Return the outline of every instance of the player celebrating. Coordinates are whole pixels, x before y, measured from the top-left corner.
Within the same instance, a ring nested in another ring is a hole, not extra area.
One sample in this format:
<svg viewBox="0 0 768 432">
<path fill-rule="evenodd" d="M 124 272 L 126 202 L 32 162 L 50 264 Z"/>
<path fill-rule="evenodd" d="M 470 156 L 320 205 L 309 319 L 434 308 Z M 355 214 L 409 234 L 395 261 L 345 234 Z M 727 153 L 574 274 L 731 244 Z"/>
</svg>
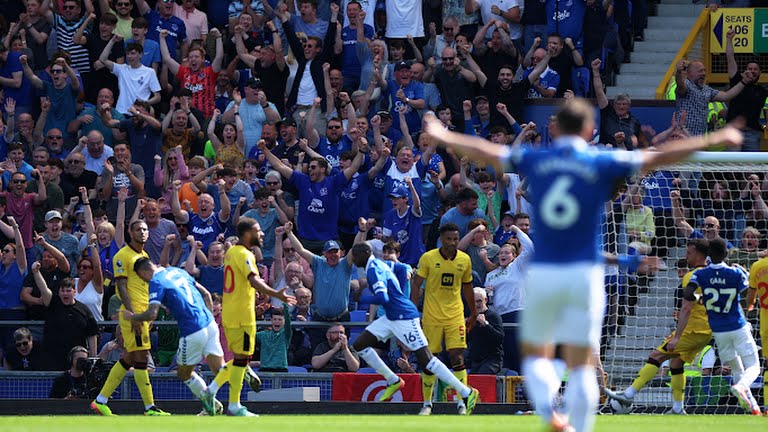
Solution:
<svg viewBox="0 0 768 432">
<path fill-rule="evenodd" d="M 150 355 L 149 322 L 128 321 L 121 313 L 119 317 L 120 326 L 127 354 L 114 365 L 100 393 L 90 406 L 93 411 L 101 415 L 113 415 L 107 404 L 108 400 L 131 367 L 134 369 L 134 379 L 145 407 L 145 415 L 154 416 L 171 415 L 154 406 L 153 393 L 147 369 L 148 360 Z M 143 220 L 137 220 L 130 224 L 129 230 L 131 241 L 113 256 L 114 276 L 117 286 L 117 295 L 122 302 L 121 311 L 128 311 L 134 313 L 142 313 L 148 309 L 149 296 L 147 283 L 136 274 L 134 268 L 136 262 L 142 258 L 149 258 L 143 247 L 149 236 L 148 226 Z"/>
<path fill-rule="evenodd" d="M 263 234 L 257 221 L 251 218 L 240 218 L 236 228 L 239 242 L 227 251 L 225 256 L 224 287 L 222 305 L 222 323 L 229 348 L 234 354 L 234 359 L 222 367 L 204 395 L 204 406 L 211 407 L 219 387 L 225 382 L 229 381 L 229 403 L 227 414 L 234 416 L 257 416 L 240 404 L 240 394 L 249 359 L 254 351 L 256 339 L 255 292 L 252 288 L 264 294 L 277 298 L 290 305 L 295 304 L 295 297 L 285 294 L 286 288 L 276 291 L 269 287 L 259 276 L 254 254 L 250 250 L 254 247 L 260 247 Z"/>
<path fill-rule="evenodd" d="M 429 346 L 429 351 L 433 353 L 442 353 L 443 341 L 449 354 L 453 374 L 467 387 L 467 374 L 464 363 L 464 351 L 467 347 L 466 342 L 467 327 L 471 328 L 476 318 L 472 278 L 471 261 L 467 254 L 457 249 L 459 238 L 459 227 L 451 222 L 439 227 L 441 247 L 427 252 L 420 257 L 417 274 L 413 277 L 411 296 L 413 303 L 418 305 L 422 283 L 427 280 L 424 292 L 423 327 Z M 425 368 L 421 376 L 424 404 L 419 415 L 431 415 L 433 390 L 436 377 L 430 370 Z M 470 308 L 470 316 L 465 323 L 462 295 Z M 460 399 L 458 409 L 460 414 L 465 414 L 468 409 Z"/>
<path fill-rule="evenodd" d="M 421 367 L 451 386 L 460 394 L 467 415 L 471 414 L 479 398 L 479 391 L 465 385 L 437 358 L 433 356 L 427 345 L 427 340 L 420 326 L 418 309 L 403 292 L 397 279 L 387 263 L 373 257 L 371 247 L 365 242 L 353 246 L 351 252 L 353 261 L 356 266 L 365 268 L 368 283 L 374 294 L 373 303 L 381 305 L 386 313 L 371 323 L 355 341 L 354 348 L 365 361 L 387 380 L 388 386 L 380 401 L 388 400 L 404 385 L 404 381 L 397 376 L 383 361 L 372 347 L 376 344 L 376 340 L 384 342 L 394 336 L 415 353 Z"/>
<path fill-rule="evenodd" d="M 712 335 L 704 305 L 698 302 L 684 302 L 680 314 L 686 314 L 690 317 L 685 323 L 678 319 L 676 331 L 665 339 L 660 346 L 650 353 L 646 364 L 641 368 L 631 386 L 620 392 L 615 392 L 605 388 L 604 393 L 609 397 L 617 400 L 626 406 L 631 405 L 633 398 L 651 379 L 655 377 L 661 365 L 665 360 L 669 359 L 673 405 L 668 414 L 684 414 L 684 389 L 685 385 L 684 362 L 692 362 L 696 356 L 712 340 Z M 693 239 L 688 242 L 686 253 L 686 259 L 692 270 L 685 274 L 682 281 L 682 286 L 687 287 L 695 270 L 705 266 L 709 249 L 708 241 L 703 239 Z M 676 336 L 677 340 L 673 345 L 669 344 Z"/>
<path fill-rule="evenodd" d="M 718 238 L 709 242 L 709 255 L 711 262 L 706 267 L 695 270 L 683 293 L 684 305 L 680 312 L 678 328 L 685 327 L 689 319 L 691 309 L 690 305 L 686 307 L 685 303 L 693 303 L 697 301 L 696 290 L 700 291 L 710 326 L 722 361 L 731 367 L 735 384 L 731 388 L 731 393 L 738 398 L 742 406 L 753 415 L 760 415 L 760 409 L 749 388 L 761 372 L 756 344 L 752 336 L 751 329 L 740 306 L 740 293 L 748 288 L 748 276 L 741 268 L 728 266 L 723 262 L 728 253 L 726 242 L 722 239 Z M 668 349 L 674 349 L 681 337 L 677 333 L 667 344 Z"/>
<path fill-rule="evenodd" d="M 758 301 L 760 312 L 760 336 L 762 341 L 768 341 L 768 257 L 761 259 L 753 264 L 750 270 L 749 289 L 746 301 L 747 311 L 750 312 L 754 309 L 755 302 Z M 763 377 L 764 395 L 768 395 L 768 369 L 766 369 Z M 768 416 L 768 397 L 764 402 L 764 415 Z M 763 357 L 768 360 L 768 353 L 763 348 Z M 764 347 L 767 342 L 763 342 Z"/>
<path fill-rule="evenodd" d="M 207 389 L 206 383 L 194 370 L 205 355 L 209 366 L 214 373 L 218 372 L 223 362 L 223 351 L 219 339 L 219 330 L 211 312 L 213 307 L 210 293 L 202 285 L 198 283 L 185 271 L 175 267 L 165 268 L 155 266 L 148 258 L 139 258 L 134 265 L 134 271 L 141 279 L 149 284 L 149 308 L 143 313 L 135 314 L 127 310 L 123 312 L 123 318 L 136 322 L 155 321 L 161 305 L 165 305 L 177 320 L 180 338 L 177 356 L 178 367 L 177 375 L 203 403 L 206 413 L 215 412 L 215 408 L 209 405 L 211 402 L 210 398 L 203 398 Z"/>
<path fill-rule="evenodd" d="M 493 164 L 498 170 L 512 164 L 527 179 L 532 205 L 535 211 L 537 227 L 532 239 L 537 248 L 529 270 L 527 284 L 534 289 L 528 290 L 528 305 L 522 315 L 523 374 L 527 391 L 539 414 L 552 430 L 562 431 L 575 429 L 580 432 L 592 430 L 599 396 L 595 371 L 592 363 L 593 353 L 598 350 L 604 304 L 603 265 L 599 249 L 600 217 L 605 202 L 611 199 L 616 184 L 640 170 L 649 171 L 660 165 L 673 163 L 716 142 L 739 146 L 742 140 L 742 134 L 734 127 L 727 127 L 705 137 L 697 137 L 681 141 L 659 152 L 602 152 L 590 148 L 586 141 L 592 138 L 594 127 L 594 108 L 582 99 L 572 99 L 563 105 L 555 117 L 559 135 L 549 148 L 537 149 L 496 145 L 484 140 L 447 131 L 433 116 L 427 119 L 426 133 L 474 160 Z M 572 428 L 561 414 L 555 412 L 552 401 L 561 384 L 551 361 L 556 343 L 562 344 L 565 360 L 571 370 L 565 396 L 565 403 L 569 411 Z"/>
</svg>

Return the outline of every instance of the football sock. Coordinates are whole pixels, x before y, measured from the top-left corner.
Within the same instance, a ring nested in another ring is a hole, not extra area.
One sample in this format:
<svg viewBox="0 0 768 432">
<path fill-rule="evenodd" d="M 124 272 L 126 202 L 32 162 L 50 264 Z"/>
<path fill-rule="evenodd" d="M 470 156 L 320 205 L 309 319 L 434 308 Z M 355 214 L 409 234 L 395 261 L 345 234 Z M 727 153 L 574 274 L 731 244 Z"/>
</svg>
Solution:
<svg viewBox="0 0 768 432">
<path fill-rule="evenodd" d="M 208 385 L 208 390 L 215 396 L 217 392 L 225 383 L 229 381 L 232 364 L 232 360 L 223 365 L 222 366 L 212 382 Z"/>
<path fill-rule="evenodd" d="M 646 385 L 646 383 L 655 377 L 658 372 L 659 368 L 659 364 L 656 364 L 648 362 L 640 369 L 636 378 L 632 383 L 631 388 L 635 390 L 630 396 L 628 389 L 625 391 L 625 395 L 630 398 L 631 398 Z"/>
<path fill-rule="evenodd" d="M 565 403 L 568 409 L 570 425 L 577 431 L 589 431 L 593 430 L 595 419 L 595 412 L 597 411 L 599 399 L 599 390 L 597 384 L 596 372 L 592 366 L 581 366 L 571 370 L 565 392 Z"/>
<path fill-rule="evenodd" d="M 554 409 L 553 404 L 554 398 L 558 391 L 561 384 L 551 360 L 543 357 L 533 357 L 529 356 L 523 359 L 522 366 L 522 371 L 525 378 L 524 384 L 529 400 L 533 402 L 536 412 L 546 421 L 550 420 Z"/>
<path fill-rule="evenodd" d="M 116 362 L 109 374 L 102 389 L 96 399 L 97 403 L 106 404 L 109 398 L 120 384 L 130 368 L 122 359 L 121 361 Z"/>
<path fill-rule="evenodd" d="M 206 390 L 206 386 L 205 382 L 197 373 L 193 372 L 190 378 L 184 382 L 196 397 L 199 399 Z"/>
<path fill-rule="evenodd" d="M 731 369 L 732 381 L 733 384 L 736 384 L 740 382 L 743 376 L 744 372 L 744 366 L 741 361 L 740 357 L 736 357 L 730 361 L 724 362 L 729 365 Z"/>
<path fill-rule="evenodd" d="M 147 363 L 138 363 L 134 363 L 134 380 L 138 389 L 146 410 L 154 406 L 153 390 L 150 381 L 147 369 Z"/>
<path fill-rule="evenodd" d="M 759 375 L 760 371 L 760 365 L 759 358 L 756 351 L 752 353 L 752 354 L 741 359 L 744 367 L 744 371 L 739 381 L 739 383 L 745 386 L 745 388 L 749 389 L 754 381 L 756 380 Z"/>
<path fill-rule="evenodd" d="M 453 368 L 453 375 L 463 384 L 468 387 L 468 381 L 466 369 L 462 365 L 462 369 L 457 370 Z M 461 406 L 465 406 L 464 402 L 462 398 L 458 398 L 458 405 Z"/>
<path fill-rule="evenodd" d="M 457 393 L 459 393 L 462 398 L 469 396 L 471 394 L 472 390 L 461 382 L 447 366 L 436 357 L 434 357 L 427 363 L 426 369 L 433 373 L 437 378 L 455 389 Z"/>
<path fill-rule="evenodd" d="M 378 373 L 384 377 L 389 385 L 399 382 L 400 378 L 389 368 L 372 348 L 367 347 L 357 353 L 363 358 L 368 365 L 374 369 Z"/>
<path fill-rule="evenodd" d="M 670 384 L 672 392 L 673 400 L 673 407 L 675 410 L 677 412 L 683 409 L 684 393 L 685 383 L 684 368 L 670 368 L 671 380 Z"/>
<path fill-rule="evenodd" d="M 436 376 L 432 373 L 425 373 L 427 372 L 421 374 L 422 388 L 423 397 L 424 405 L 432 406 L 433 393 L 434 385 L 436 380 Z"/>
<path fill-rule="evenodd" d="M 240 402 L 240 396 L 243 385 L 243 381 L 245 374 L 245 366 L 240 366 L 233 364 L 231 368 L 229 383 L 229 409 L 233 411 L 233 403 L 239 410 Z"/>
</svg>

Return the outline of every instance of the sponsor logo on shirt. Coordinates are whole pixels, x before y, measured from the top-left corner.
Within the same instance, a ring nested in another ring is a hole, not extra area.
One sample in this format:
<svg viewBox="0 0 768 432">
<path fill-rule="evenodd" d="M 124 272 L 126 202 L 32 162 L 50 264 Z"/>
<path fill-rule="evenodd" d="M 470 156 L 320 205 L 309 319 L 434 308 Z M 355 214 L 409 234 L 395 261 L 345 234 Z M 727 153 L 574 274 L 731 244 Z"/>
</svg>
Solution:
<svg viewBox="0 0 768 432">
<path fill-rule="evenodd" d="M 312 199 L 310 204 L 307 208 L 308 211 L 315 213 L 321 214 L 325 213 L 325 209 L 321 200 L 317 199 Z"/>
</svg>

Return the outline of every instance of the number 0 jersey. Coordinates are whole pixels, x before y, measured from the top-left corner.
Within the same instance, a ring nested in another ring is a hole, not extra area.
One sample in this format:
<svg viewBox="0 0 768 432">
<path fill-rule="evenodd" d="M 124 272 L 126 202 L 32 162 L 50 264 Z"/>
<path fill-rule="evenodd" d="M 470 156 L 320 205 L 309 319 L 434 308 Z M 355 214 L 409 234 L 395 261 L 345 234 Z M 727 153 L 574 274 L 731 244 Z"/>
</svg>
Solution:
<svg viewBox="0 0 768 432">
<path fill-rule="evenodd" d="M 201 294 L 196 287 L 194 279 L 184 270 L 174 267 L 161 269 L 155 273 L 149 283 L 149 291 L 150 303 L 158 303 L 167 306 L 171 313 L 178 323 L 179 337 L 185 337 L 206 327 L 213 321 L 213 315 L 207 308 Z"/>
<path fill-rule="evenodd" d="M 453 260 L 443 258 L 439 249 L 434 249 L 425 253 L 420 259 L 417 274 L 425 279 L 425 284 L 423 316 L 423 322 L 427 324 L 452 324 L 458 321 L 464 323 L 464 310 L 462 300 L 462 283 L 472 283 L 471 263 L 469 255 L 459 250 Z M 413 287 L 414 290 L 421 287 Z"/>
<path fill-rule="evenodd" d="M 525 175 L 528 183 L 530 201 L 533 207 L 537 226 L 531 238 L 537 249 L 532 262 L 549 263 L 560 263 L 586 261 L 601 263 L 599 241 L 604 204 L 611 199 L 617 183 L 635 174 L 641 166 L 642 160 L 639 152 L 613 151 L 602 151 L 588 145 L 583 139 L 573 136 L 566 136 L 554 140 L 552 147 L 543 150 L 520 147 L 510 149 L 503 161 L 509 167 L 504 171 L 512 171 Z"/>
<path fill-rule="evenodd" d="M 256 290 L 252 287 L 248 278 L 251 274 L 260 275 L 256 266 L 255 255 L 243 245 L 238 244 L 232 247 L 226 252 L 224 260 L 225 267 L 224 274 L 224 286 L 222 300 L 222 326 L 227 327 L 237 327 L 256 324 L 255 312 Z"/>
<path fill-rule="evenodd" d="M 768 334 L 768 258 L 763 258 L 754 263 L 750 270 L 749 287 L 757 290 L 757 299 L 760 309 L 760 321 L 761 331 L 766 328 L 766 334 Z"/>
<path fill-rule="evenodd" d="M 740 293 L 748 288 L 747 276 L 745 272 L 735 267 L 730 267 L 723 263 L 714 264 L 710 263 L 708 266 L 694 271 L 689 283 L 701 289 L 703 302 L 708 318 L 710 328 L 714 332 L 725 332 L 737 330 L 746 325 L 746 319 L 740 305 Z"/>
</svg>

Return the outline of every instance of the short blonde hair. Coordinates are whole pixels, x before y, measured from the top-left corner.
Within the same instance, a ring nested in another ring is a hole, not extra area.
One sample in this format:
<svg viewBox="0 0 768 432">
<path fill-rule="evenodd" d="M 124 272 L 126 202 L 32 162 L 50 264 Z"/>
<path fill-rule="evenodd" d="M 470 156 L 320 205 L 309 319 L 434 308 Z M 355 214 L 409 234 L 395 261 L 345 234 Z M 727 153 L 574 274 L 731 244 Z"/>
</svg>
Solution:
<svg viewBox="0 0 768 432">
<path fill-rule="evenodd" d="M 115 227 L 112 223 L 107 221 L 108 222 L 102 222 L 98 227 L 96 230 L 97 235 L 100 231 L 105 231 L 110 234 L 111 237 L 114 238 L 116 232 L 116 228 Z"/>
</svg>

